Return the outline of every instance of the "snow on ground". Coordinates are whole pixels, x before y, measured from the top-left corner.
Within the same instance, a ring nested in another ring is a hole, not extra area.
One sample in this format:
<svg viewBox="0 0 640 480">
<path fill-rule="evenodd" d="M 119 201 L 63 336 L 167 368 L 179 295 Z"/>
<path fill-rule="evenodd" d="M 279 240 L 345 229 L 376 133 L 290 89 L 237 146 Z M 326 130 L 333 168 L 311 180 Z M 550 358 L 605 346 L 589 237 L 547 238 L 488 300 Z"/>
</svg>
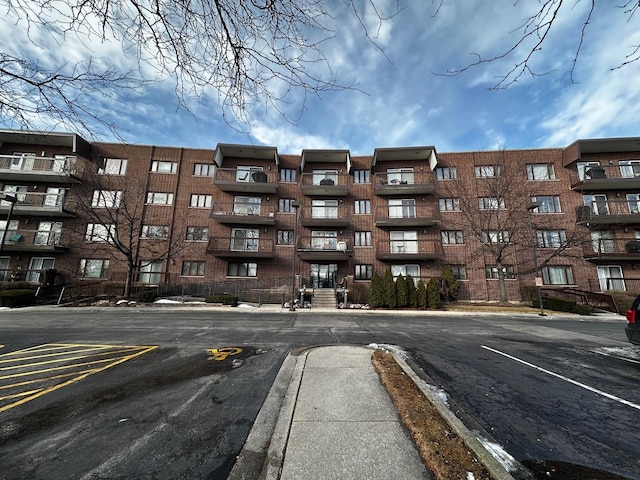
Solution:
<svg viewBox="0 0 640 480">
<path fill-rule="evenodd" d="M 640 360 L 640 346 L 630 345 L 626 347 L 601 347 L 591 350 L 595 353 L 607 356 L 619 357 L 627 359 Z"/>
<path fill-rule="evenodd" d="M 485 448 L 507 471 L 517 471 L 519 467 L 519 463 L 509 454 L 504 450 L 502 446 L 496 443 L 490 441 L 480 435 L 476 431 L 476 437 L 482 444 Z"/>
<path fill-rule="evenodd" d="M 378 349 L 393 353 L 397 355 L 401 358 L 406 361 L 409 357 L 408 353 L 400 347 L 393 345 L 388 344 L 384 344 L 370 343 L 368 346 L 369 348 Z"/>
</svg>

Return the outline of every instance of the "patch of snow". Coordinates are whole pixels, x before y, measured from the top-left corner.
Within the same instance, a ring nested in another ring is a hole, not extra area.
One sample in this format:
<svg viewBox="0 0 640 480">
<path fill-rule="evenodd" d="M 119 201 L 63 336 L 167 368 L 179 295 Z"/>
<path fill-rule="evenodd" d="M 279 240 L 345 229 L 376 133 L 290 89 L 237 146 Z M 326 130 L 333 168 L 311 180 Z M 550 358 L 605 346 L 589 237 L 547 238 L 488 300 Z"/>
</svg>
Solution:
<svg viewBox="0 0 640 480">
<path fill-rule="evenodd" d="M 125 299 L 121 299 L 123 300 L 118 300 L 116 303 L 116 305 L 127 304 L 129 301 Z"/>
<path fill-rule="evenodd" d="M 166 299 L 159 299 L 154 302 L 154 303 L 159 304 L 181 304 L 182 302 L 174 300 Z"/>
<path fill-rule="evenodd" d="M 400 347 L 394 345 L 386 344 L 382 344 L 372 343 L 368 345 L 369 348 L 378 349 L 393 353 L 397 355 L 401 358 L 406 361 L 409 357 L 408 353 Z"/>
<path fill-rule="evenodd" d="M 626 347 L 601 347 L 591 350 L 595 353 L 607 356 L 621 357 L 631 359 L 640 360 L 640 348 L 636 346 L 630 345 Z"/>
<path fill-rule="evenodd" d="M 467 474 L 466 479 L 469 480 L 475 480 L 475 477 L 473 473 L 471 472 L 467 472 Z"/>
<path fill-rule="evenodd" d="M 519 465 L 515 458 L 506 452 L 502 446 L 496 443 L 490 441 L 486 439 L 480 435 L 476 433 L 476 437 L 482 444 L 485 448 L 507 471 L 518 471 Z"/>
<path fill-rule="evenodd" d="M 431 394 L 438 398 L 445 406 L 449 407 L 447 394 L 441 389 L 435 386 L 425 383 L 423 383 L 423 386 L 431 392 Z"/>
<path fill-rule="evenodd" d="M 254 306 L 249 304 L 243 303 L 237 305 L 237 308 L 254 308 Z"/>
</svg>

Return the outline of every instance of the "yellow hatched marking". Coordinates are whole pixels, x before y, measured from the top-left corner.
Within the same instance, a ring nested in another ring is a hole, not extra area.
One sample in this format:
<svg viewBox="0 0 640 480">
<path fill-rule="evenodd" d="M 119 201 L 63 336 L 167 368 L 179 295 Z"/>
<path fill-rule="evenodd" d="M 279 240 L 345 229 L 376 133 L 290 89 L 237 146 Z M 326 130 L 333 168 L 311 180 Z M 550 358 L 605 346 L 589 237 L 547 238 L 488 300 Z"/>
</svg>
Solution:
<svg viewBox="0 0 640 480">
<path fill-rule="evenodd" d="M 39 389 L 32 388 L 25 392 L 17 392 L 0 398 L 9 400 L 19 398 L 19 400 L 0 407 L 0 413 L 13 408 L 86 378 L 90 375 L 101 372 L 126 361 L 154 350 L 158 346 L 128 346 L 73 344 L 45 344 L 9 353 L 12 355 L 66 349 L 70 349 L 87 347 L 92 349 L 101 350 L 111 349 L 113 353 L 132 352 L 127 355 L 49 368 L 0 376 L 0 380 L 7 380 L 20 377 L 35 376 L 89 365 L 104 364 L 96 368 L 81 370 L 72 373 L 38 377 L 32 380 L 27 380 L 0 386 L 0 389 L 6 389 L 22 387 L 40 382 L 62 381 L 60 383 Z M 51 362 L 39 362 L 32 364 L 20 364 L 24 368 L 45 363 L 60 362 L 66 360 L 62 358 Z M 0 368 L 0 370 L 10 370 L 18 367 L 12 366 Z M 14 362 L 19 362 L 25 359 L 16 357 Z M 76 357 L 68 357 L 68 361 L 76 360 Z M 90 355 L 78 358 L 90 358 Z M 96 355 L 103 356 L 102 352 Z"/>
<path fill-rule="evenodd" d="M 73 353 L 77 353 L 80 354 L 90 352 L 98 352 L 93 355 L 107 354 L 111 353 L 105 349 L 90 349 L 77 349 L 71 351 L 67 349 L 56 353 L 50 353 L 39 355 L 33 355 L 21 357 L 16 357 L 15 354 L 18 353 L 32 353 L 22 351 L 16 352 L 12 352 L 5 354 L 0 354 L 0 363 L 9 363 L 14 362 L 19 359 L 20 360 L 34 359 L 43 358 L 49 358 L 61 356 Z M 120 351 L 126 351 L 131 350 L 132 347 L 128 347 Z"/>
<path fill-rule="evenodd" d="M 79 360 L 85 358 L 89 358 L 115 354 L 126 353 L 132 351 L 131 347 L 126 349 L 110 351 L 101 351 L 101 352 L 88 355 L 80 355 L 65 357 L 61 357 L 65 353 L 49 354 L 41 356 L 20 357 L 20 361 L 29 360 L 34 360 L 40 358 L 48 358 L 52 356 L 60 357 L 55 359 L 45 361 L 26 364 L 20 364 L 16 366 L 4 367 L 0 367 L 0 370 L 7 370 L 17 368 L 28 367 L 55 363 L 59 363 L 63 361 L 68 361 Z M 15 363 L 16 359 L 10 359 L 6 360 L 0 360 L 0 364 L 5 363 Z M 77 353 L 75 352 L 64 352 L 67 353 Z"/>
</svg>

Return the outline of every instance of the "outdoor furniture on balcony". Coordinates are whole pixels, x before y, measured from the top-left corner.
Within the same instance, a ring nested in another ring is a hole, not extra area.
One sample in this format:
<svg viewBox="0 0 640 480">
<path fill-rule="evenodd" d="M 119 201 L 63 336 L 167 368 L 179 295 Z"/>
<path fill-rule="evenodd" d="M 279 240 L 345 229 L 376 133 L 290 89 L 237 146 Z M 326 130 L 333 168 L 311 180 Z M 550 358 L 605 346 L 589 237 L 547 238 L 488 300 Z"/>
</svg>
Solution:
<svg viewBox="0 0 640 480">
<path fill-rule="evenodd" d="M 213 179 L 213 183 L 222 191 L 228 192 L 251 193 L 276 193 L 277 189 L 277 172 L 260 170 L 258 168 L 250 170 L 231 168 L 216 168 Z"/>
<path fill-rule="evenodd" d="M 307 261 L 347 261 L 352 255 L 352 250 L 350 250 L 346 241 L 342 240 L 338 241 L 337 237 L 314 237 L 306 236 L 298 239 L 297 248 L 297 252 L 300 259 Z"/>
<path fill-rule="evenodd" d="M 427 260 L 434 260 L 442 258 L 443 254 L 441 242 L 432 240 L 392 240 L 384 241 L 377 242 L 375 255 L 377 260 L 385 261 L 412 260 L 416 261 Z"/>
<path fill-rule="evenodd" d="M 640 164 L 617 164 L 613 165 L 588 165 L 580 170 L 573 170 L 571 173 L 571 188 L 576 191 L 582 192 L 597 191 L 635 190 L 640 189 Z"/>
<path fill-rule="evenodd" d="M 403 178 L 400 173 L 373 173 L 373 180 L 374 194 L 379 196 L 396 195 L 429 195 L 434 193 L 436 185 L 433 172 L 429 171 L 418 171 L 408 174 L 404 174 L 407 178 Z"/>
<path fill-rule="evenodd" d="M 323 174 L 313 173 L 302 173 L 300 180 L 300 187 L 303 194 L 307 196 L 323 196 L 342 197 L 348 195 L 350 186 L 349 174 L 340 173 L 327 173 Z"/>
<path fill-rule="evenodd" d="M 49 182 L 59 184 L 81 183 L 82 168 L 82 164 L 73 156 L 62 158 L 39 157 L 28 155 L 0 155 L 0 177 L 7 181 L 25 181 L 29 182 L 36 181 Z"/>
<path fill-rule="evenodd" d="M 13 214 L 17 216 L 31 215 L 43 217 L 73 217 L 74 213 L 66 208 L 66 191 L 62 191 L 57 193 L 27 192 L 16 192 L 10 191 L 5 193 L 15 196 L 17 200 L 14 207 Z M 0 215 L 9 211 L 10 203 L 5 201 L 0 201 Z"/>
<path fill-rule="evenodd" d="M 208 253 L 220 258 L 271 258 L 275 257 L 275 241 L 271 238 L 244 238 L 228 236 L 228 237 L 210 237 L 207 248 Z"/>
<path fill-rule="evenodd" d="M 235 202 L 214 202 L 211 209 L 210 217 L 222 224 L 236 224 L 259 225 L 275 225 L 276 218 L 275 205 L 271 204 Z"/>
</svg>

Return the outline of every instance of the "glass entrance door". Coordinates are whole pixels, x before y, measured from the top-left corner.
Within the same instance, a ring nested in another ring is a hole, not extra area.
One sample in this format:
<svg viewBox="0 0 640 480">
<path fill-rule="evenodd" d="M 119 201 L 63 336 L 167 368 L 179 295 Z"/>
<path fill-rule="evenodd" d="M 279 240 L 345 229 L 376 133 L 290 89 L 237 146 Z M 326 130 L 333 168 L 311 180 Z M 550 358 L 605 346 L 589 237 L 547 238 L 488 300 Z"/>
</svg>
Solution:
<svg viewBox="0 0 640 480">
<path fill-rule="evenodd" d="M 334 288 L 336 281 L 336 276 L 338 268 L 338 264 L 310 264 L 310 274 L 311 286 L 314 288 Z"/>
</svg>

